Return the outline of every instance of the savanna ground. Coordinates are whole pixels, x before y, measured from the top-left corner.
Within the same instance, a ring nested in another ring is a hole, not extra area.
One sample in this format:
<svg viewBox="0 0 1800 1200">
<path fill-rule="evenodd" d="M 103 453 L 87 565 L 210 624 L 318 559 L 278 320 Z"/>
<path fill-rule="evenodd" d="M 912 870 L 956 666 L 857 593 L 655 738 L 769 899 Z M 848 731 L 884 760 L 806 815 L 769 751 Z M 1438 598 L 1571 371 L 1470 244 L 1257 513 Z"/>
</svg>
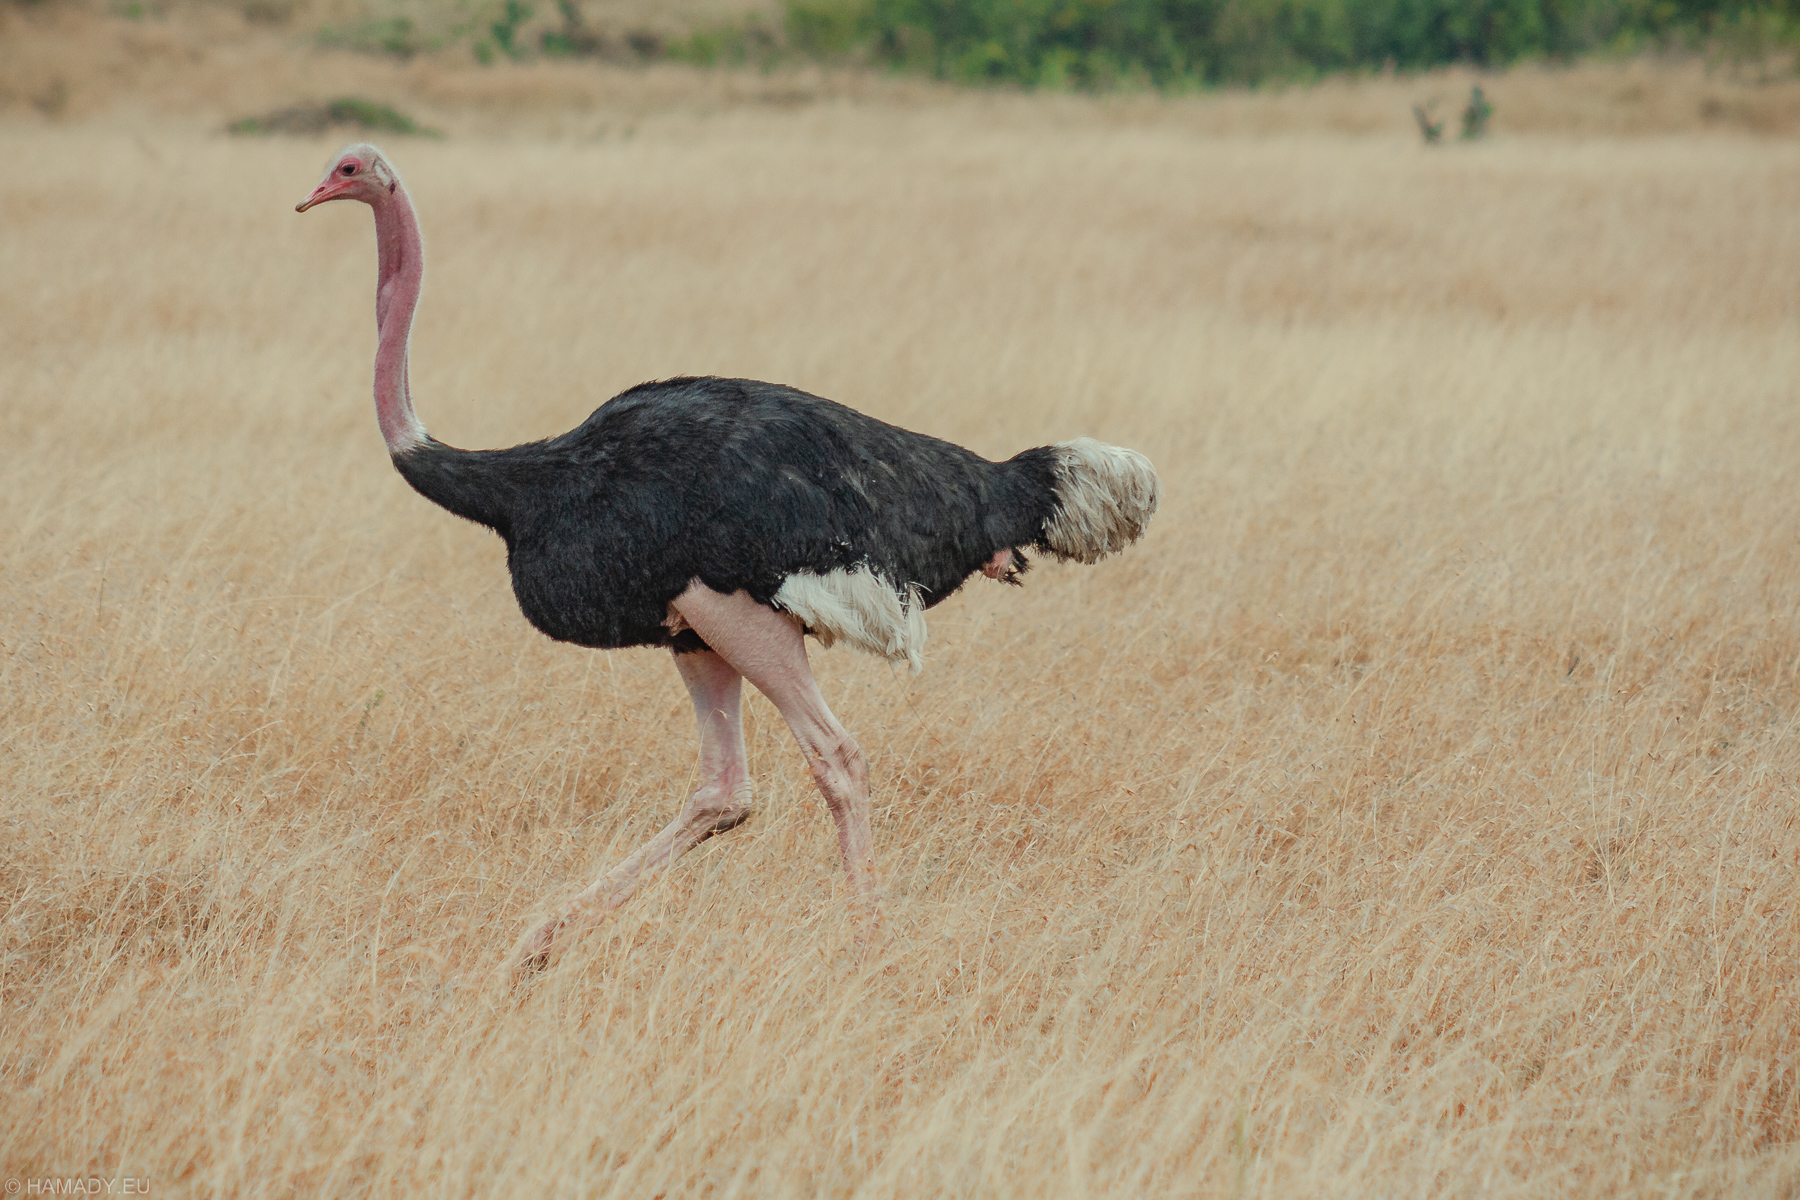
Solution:
<svg viewBox="0 0 1800 1200">
<path fill-rule="evenodd" d="M 1466 85 L 1458 76 L 1171 100 L 968 95 L 870 77 L 388 63 L 295 50 L 275 37 L 13 16 L 6 54 L 64 72 L 63 99 L 0 109 L 0 803 L 0 1177 L 138 1178 L 160 1195 L 1031 1196 L 1794 1195 L 1800 1188 L 1795 979 L 1800 962 L 1798 300 L 1800 157 L 1792 95 L 1652 62 L 1490 78 L 1499 131 L 1487 144 L 1420 147 L 1405 104 Z M 226 117 L 356 85 L 411 104 L 452 136 L 390 145 L 422 212 L 430 261 L 412 368 L 423 419 L 448 442 L 501 445 L 567 428 L 624 385 L 679 373 L 735 373 L 791 382 L 995 456 L 1082 432 L 1146 450 L 1162 470 L 1166 504 L 1142 545 L 1096 569 L 1040 565 L 1021 592 L 978 580 L 932 613 L 927 671 L 914 677 L 842 650 L 813 656 L 827 694 L 872 761 L 888 933 L 858 960 L 830 823 L 771 708 L 748 705 L 758 816 L 702 848 L 526 984 L 495 974 L 526 924 L 666 821 L 693 778 L 690 709 L 665 655 L 552 645 L 517 615 L 496 539 L 418 500 L 386 464 L 369 405 L 373 239 L 360 206 L 293 214 L 338 140 L 226 139 Z"/>
</svg>

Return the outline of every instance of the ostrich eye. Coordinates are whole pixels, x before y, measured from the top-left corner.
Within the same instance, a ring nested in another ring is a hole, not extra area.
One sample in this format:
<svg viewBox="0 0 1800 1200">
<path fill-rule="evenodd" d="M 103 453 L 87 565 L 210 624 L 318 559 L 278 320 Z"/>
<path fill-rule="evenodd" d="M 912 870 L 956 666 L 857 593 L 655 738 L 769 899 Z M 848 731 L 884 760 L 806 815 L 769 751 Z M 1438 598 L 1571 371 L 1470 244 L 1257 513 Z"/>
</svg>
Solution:
<svg viewBox="0 0 1800 1200">
<path fill-rule="evenodd" d="M 356 164 L 352 163 L 345 163 L 340 168 L 340 173 L 345 176 L 350 176 L 355 174 L 356 170 Z"/>
</svg>

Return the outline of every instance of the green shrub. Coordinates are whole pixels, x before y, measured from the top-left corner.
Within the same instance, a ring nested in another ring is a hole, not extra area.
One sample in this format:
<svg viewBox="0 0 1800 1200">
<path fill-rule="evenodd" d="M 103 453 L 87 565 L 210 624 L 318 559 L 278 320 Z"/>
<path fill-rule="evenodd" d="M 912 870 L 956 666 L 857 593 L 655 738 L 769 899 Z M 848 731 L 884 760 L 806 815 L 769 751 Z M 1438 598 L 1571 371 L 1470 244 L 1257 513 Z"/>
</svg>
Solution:
<svg viewBox="0 0 1800 1200">
<path fill-rule="evenodd" d="M 1714 60 L 1736 67 L 1777 60 L 1800 44 L 1800 0 L 788 0 L 776 27 L 757 17 L 701 27 L 673 39 L 645 33 L 610 39 L 585 25 L 578 0 L 555 0 L 563 23 L 530 37 L 523 30 L 535 12 L 531 0 L 457 0 L 467 20 L 427 39 L 405 15 L 320 33 L 326 43 L 399 56 L 468 40 L 481 62 L 543 55 L 641 60 L 665 57 L 698 65 L 771 65 L 796 56 L 824 61 L 858 60 L 961 82 L 1093 90 L 1138 86 L 1168 89 L 1309 79 L 1342 70 L 1420 70 L 1457 62 L 1499 67 L 1526 57 L 1564 58 L 1595 52 L 1629 54 L 1674 45 L 1705 47 Z"/>
<path fill-rule="evenodd" d="M 373 19 L 354 25 L 339 27 L 328 26 L 318 31 L 317 40 L 322 45 L 406 58 L 430 47 L 418 30 L 412 18 L 403 15 L 387 18 Z"/>
<path fill-rule="evenodd" d="M 970 82 L 1002 80 L 1044 87 L 1107 87 L 1138 77 L 1158 86 L 1299 79 L 1347 69 L 1421 69 L 1459 61 L 1497 67 L 1529 56 L 1567 56 L 1601 49 L 1624 38 L 1663 43 L 1680 38 L 1748 47 L 1748 54 L 1762 54 L 1800 39 L 1800 0 L 1753 4 L 1722 0 L 850 0 L 835 4 L 795 0 L 788 7 L 788 39 L 798 50 L 817 43 L 829 28 L 833 54 L 855 47 L 892 66 Z"/>
<path fill-rule="evenodd" d="M 510 58 L 517 60 L 523 56 L 526 50 L 517 40 L 518 29 L 535 13 L 533 6 L 520 0 L 505 0 L 501 15 L 488 26 L 493 45 Z"/>
<path fill-rule="evenodd" d="M 738 66 L 749 64 L 769 65 L 781 58 L 782 46 L 777 34 L 758 20 L 752 19 L 742 23 L 711 26 L 696 30 L 685 38 L 671 41 L 661 48 L 661 52 L 672 59 L 704 67 L 723 65 Z"/>
<path fill-rule="evenodd" d="M 798 53 L 824 59 L 843 57 L 851 52 L 868 31 L 867 5 L 858 0 L 792 0 L 786 7 L 784 30 L 788 46 Z"/>
<path fill-rule="evenodd" d="M 441 133 L 420 125 L 412 118 L 392 107 L 358 97 L 341 97 L 323 104 L 300 106 L 277 110 L 262 116 L 242 118 L 227 124 L 227 132 L 242 136 L 281 134 L 309 135 L 345 127 L 364 133 L 432 137 L 442 137 Z"/>
</svg>

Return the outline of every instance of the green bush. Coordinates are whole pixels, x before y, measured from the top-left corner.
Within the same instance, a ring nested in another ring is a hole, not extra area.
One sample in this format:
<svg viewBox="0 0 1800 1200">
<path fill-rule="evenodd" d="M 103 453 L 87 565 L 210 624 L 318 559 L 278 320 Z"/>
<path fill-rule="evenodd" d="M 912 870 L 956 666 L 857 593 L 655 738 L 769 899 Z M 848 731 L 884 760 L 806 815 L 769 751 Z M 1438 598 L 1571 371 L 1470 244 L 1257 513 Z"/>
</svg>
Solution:
<svg viewBox="0 0 1800 1200">
<path fill-rule="evenodd" d="M 407 58 L 430 47 L 410 17 L 401 16 L 368 20 L 358 24 L 340 27 L 324 27 L 316 36 L 321 45 Z"/>
<path fill-rule="evenodd" d="M 781 49 L 777 35 L 759 21 L 753 20 L 742 24 L 714 26 L 698 29 L 685 38 L 672 41 L 661 48 L 661 52 L 672 59 L 704 67 L 723 65 L 740 66 L 751 63 L 767 65 L 779 59 Z"/>
<path fill-rule="evenodd" d="M 825 61 L 860 61 L 967 83 L 1000 83 L 1052 89 L 1178 88 L 1311 79 L 1330 72 L 1385 69 L 1420 70 L 1451 63 L 1502 66 L 1526 57 L 1568 58 L 1598 51 L 1629 53 L 1675 45 L 1696 47 L 1734 68 L 1782 59 L 1800 43 L 1800 0 L 788 0 L 778 24 L 757 17 L 696 28 L 674 39 L 646 32 L 607 37 L 585 24 L 579 0 L 554 0 L 561 27 L 526 32 L 535 10 L 532 0 L 456 0 L 464 19 L 428 36 L 406 15 L 321 32 L 322 42 L 400 56 L 467 41 L 483 63 L 543 55 L 644 61 L 664 57 L 699 65 L 771 65 L 797 57 Z"/>
<path fill-rule="evenodd" d="M 1159 87 L 1304 78 L 1347 69 L 1421 69 L 1458 61 L 1498 67 L 1528 56 L 1570 56 L 1615 45 L 1623 38 L 1651 44 L 1680 40 L 1728 43 L 1763 51 L 1778 43 L 1790 46 L 1800 34 L 1800 0 L 1749 3 L 1716 0 L 795 0 L 788 6 L 787 41 L 799 51 L 840 55 L 856 50 L 879 62 L 960 81 L 1008 81 L 1032 86 L 1101 88 L 1138 78 Z"/>
<path fill-rule="evenodd" d="M 333 128 L 346 127 L 369 134 L 392 134 L 438 138 L 441 133 L 420 125 L 411 117 L 390 106 L 358 97 L 341 97 L 322 104 L 285 108 L 257 117 L 246 117 L 228 123 L 226 132 L 242 136 L 281 134 L 317 134 Z"/>
<path fill-rule="evenodd" d="M 791 0 L 786 9 L 784 31 L 788 45 L 796 52 L 823 59 L 846 56 L 853 50 L 868 30 L 867 5 L 858 0 Z"/>
</svg>

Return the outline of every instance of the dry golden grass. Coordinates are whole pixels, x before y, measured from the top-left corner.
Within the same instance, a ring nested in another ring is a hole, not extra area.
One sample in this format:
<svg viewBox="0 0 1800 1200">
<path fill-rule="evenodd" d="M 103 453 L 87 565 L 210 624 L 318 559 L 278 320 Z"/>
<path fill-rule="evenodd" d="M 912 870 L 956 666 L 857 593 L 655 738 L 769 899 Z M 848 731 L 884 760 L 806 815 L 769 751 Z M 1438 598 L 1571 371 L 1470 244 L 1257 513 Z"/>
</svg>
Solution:
<svg viewBox="0 0 1800 1200">
<path fill-rule="evenodd" d="M 825 689 L 872 761 L 890 934 L 866 962 L 854 962 L 833 833 L 777 718 L 759 698 L 748 715 L 760 815 L 699 851 L 525 987 L 489 977 L 525 923 L 665 821 L 692 778 L 688 704 L 662 654 L 586 652 L 544 641 L 515 612 L 497 541 L 422 502 L 387 468 L 370 409 L 372 234 L 360 207 L 293 214 L 333 145 L 220 138 L 205 106 L 0 121 L 0 663 L 0 1178 L 141 1177 L 160 1195 L 1030 1196 L 1791 1195 L 1800 1184 L 1796 1035 L 1800 614 L 1796 145 L 1726 134 L 1609 141 L 1519 136 L 1431 153 L 1406 132 L 1219 137 L 1206 103 L 921 96 L 645 115 L 635 138 L 464 137 L 398 146 L 432 254 L 412 371 L 426 423 L 456 444 L 502 444 L 566 428 L 623 385 L 688 371 L 786 380 L 994 455 L 1083 432 L 1147 450 L 1162 469 L 1168 501 L 1145 543 L 1097 569 L 1040 567 L 1022 592 L 979 581 L 934 612 L 927 672 L 915 678 L 840 650 L 814 656 Z"/>
</svg>

